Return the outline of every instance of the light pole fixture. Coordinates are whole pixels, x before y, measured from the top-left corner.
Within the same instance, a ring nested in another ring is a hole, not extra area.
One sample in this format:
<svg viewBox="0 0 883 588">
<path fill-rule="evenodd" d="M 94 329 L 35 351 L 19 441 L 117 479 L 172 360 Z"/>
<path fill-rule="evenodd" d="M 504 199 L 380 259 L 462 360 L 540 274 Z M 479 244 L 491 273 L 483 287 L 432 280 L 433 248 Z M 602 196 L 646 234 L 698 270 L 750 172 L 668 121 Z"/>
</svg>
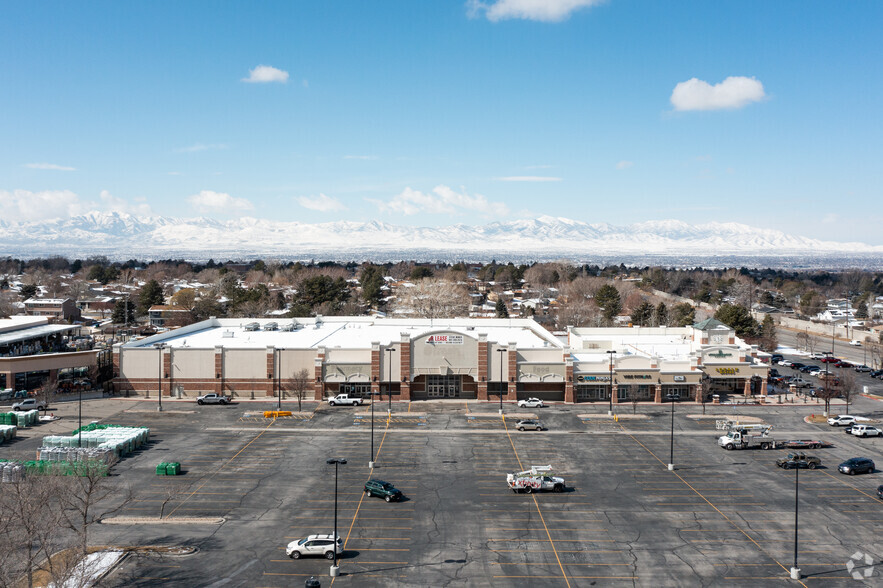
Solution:
<svg viewBox="0 0 883 588">
<path fill-rule="evenodd" d="M 81 447 L 82 421 L 82 386 L 78 386 L 79 391 L 78 394 L 78 431 L 77 438 L 78 436 L 77 446 Z"/>
<path fill-rule="evenodd" d="M 822 353 L 825 355 L 825 391 L 824 395 L 825 403 L 825 411 L 824 416 L 827 417 L 830 409 L 829 379 L 829 365 L 832 352 L 827 352 L 827 351 Z"/>
<path fill-rule="evenodd" d="M 158 400 L 158 412 L 162 412 L 162 386 L 163 364 L 163 350 L 170 346 L 162 341 L 161 343 L 155 343 L 154 346 L 158 351 Z"/>
<path fill-rule="evenodd" d="M 337 528 L 338 500 L 337 501 L 338 491 L 338 466 L 347 464 L 347 460 L 338 458 L 330 458 L 326 460 L 327 464 L 335 466 L 335 480 L 334 503 L 334 529 L 332 537 L 333 545 L 333 561 L 332 566 L 330 569 L 330 577 L 336 577 L 339 575 L 339 570 L 337 558 L 337 547 L 338 543 Z"/>
<path fill-rule="evenodd" d="M 389 353 L 388 358 L 388 415 L 391 414 L 391 407 L 392 385 L 392 379 L 391 375 L 392 365 L 392 353 L 394 353 L 395 349 L 394 347 L 389 347 L 384 350 Z"/>
<path fill-rule="evenodd" d="M 674 412 L 674 402 L 678 399 L 678 395 L 671 393 L 669 393 L 666 397 L 671 404 L 671 423 L 670 446 L 670 459 L 668 465 L 668 471 L 674 471 L 673 454 L 673 434 Z"/>
<path fill-rule="evenodd" d="M 283 349 L 279 349 L 274 347 L 273 351 L 274 357 L 274 382 L 277 388 L 277 410 L 281 411 L 282 390 L 281 381 L 281 371 L 279 363 L 281 355 L 277 352 L 283 351 Z"/>
<path fill-rule="evenodd" d="M 374 441 L 374 408 L 375 394 L 372 389 L 368 391 L 371 397 L 371 450 L 370 457 L 368 465 L 369 469 L 373 469 L 375 464 Z"/>
<path fill-rule="evenodd" d="M 799 467 L 795 466 L 795 494 L 794 517 L 794 546 L 793 565 L 790 570 L 790 578 L 798 580 L 802 577 L 798 566 L 798 504 L 799 482 Z"/>
<path fill-rule="evenodd" d="M 613 415 L 612 401 L 613 393 L 613 364 L 614 356 L 616 352 L 612 349 L 605 352 L 609 355 L 609 386 L 610 390 L 609 399 L 609 404 L 608 417 Z"/>
<path fill-rule="evenodd" d="M 503 413 L 503 390 L 504 386 L 503 371 L 503 355 L 508 350 L 501 348 L 496 349 L 500 354 L 499 358 L 500 360 L 500 401 L 499 414 L 502 415 Z"/>
</svg>

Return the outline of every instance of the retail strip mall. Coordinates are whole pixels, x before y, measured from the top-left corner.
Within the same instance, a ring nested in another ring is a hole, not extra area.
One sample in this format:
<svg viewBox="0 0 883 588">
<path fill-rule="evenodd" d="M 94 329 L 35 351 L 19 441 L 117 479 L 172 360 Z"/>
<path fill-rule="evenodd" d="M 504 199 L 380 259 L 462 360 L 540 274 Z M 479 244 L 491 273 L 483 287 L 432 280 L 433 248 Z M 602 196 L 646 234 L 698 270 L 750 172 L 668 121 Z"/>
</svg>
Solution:
<svg viewBox="0 0 883 588">
<path fill-rule="evenodd" d="M 117 392 L 154 395 L 160 386 L 164 396 L 188 397 L 213 392 L 239 397 L 294 396 L 297 389 L 307 389 L 304 398 L 320 399 L 341 393 L 367 396 L 373 393 L 399 400 L 446 398 L 489 400 L 504 395 L 505 401 L 531 397 L 567 402 L 610 402 L 648 401 L 661 402 L 671 393 L 683 400 L 701 400 L 702 380 L 707 377 L 707 394 L 766 394 L 767 356 L 735 336 L 734 330 L 712 318 L 689 327 L 629 328 L 569 328 L 564 336 L 555 336 L 531 319 L 401 319 L 337 316 L 288 319 L 212 319 L 114 347 L 115 387 Z"/>
</svg>

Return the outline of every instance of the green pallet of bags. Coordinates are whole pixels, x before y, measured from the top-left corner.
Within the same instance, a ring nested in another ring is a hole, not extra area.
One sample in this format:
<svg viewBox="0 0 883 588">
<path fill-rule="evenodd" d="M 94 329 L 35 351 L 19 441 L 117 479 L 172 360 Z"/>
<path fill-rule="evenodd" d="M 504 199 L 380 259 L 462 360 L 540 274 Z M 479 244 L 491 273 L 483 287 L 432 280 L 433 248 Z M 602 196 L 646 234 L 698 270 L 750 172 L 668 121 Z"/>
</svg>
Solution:
<svg viewBox="0 0 883 588">
<path fill-rule="evenodd" d="M 167 469 L 168 465 L 166 462 L 162 462 L 156 466 L 156 475 L 167 475 Z"/>
<path fill-rule="evenodd" d="M 180 463 L 177 462 L 167 463 L 166 475 L 177 476 L 180 472 Z"/>
</svg>

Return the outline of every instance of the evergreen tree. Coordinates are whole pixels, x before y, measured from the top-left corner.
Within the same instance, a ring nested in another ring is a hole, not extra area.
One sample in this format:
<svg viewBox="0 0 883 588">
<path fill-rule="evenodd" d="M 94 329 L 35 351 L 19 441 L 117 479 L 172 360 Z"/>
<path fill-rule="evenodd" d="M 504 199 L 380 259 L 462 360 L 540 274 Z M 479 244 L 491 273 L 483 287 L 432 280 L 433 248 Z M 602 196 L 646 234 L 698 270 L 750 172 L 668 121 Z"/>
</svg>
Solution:
<svg viewBox="0 0 883 588">
<path fill-rule="evenodd" d="M 115 304 L 112 314 L 112 322 L 116 324 L 130 324 L 135 322 L 135 304 L 125 299 L 118 299 Z"/>
<path fill-rule="evenodd" d="M 509 318 L 509 313 L 506 305 L 502 298 L 498 298 L 496 303 L 495 308 L 496 317 L 501 318 Z"/>
<path fill-rule="evenodd" d="M 156 280 L 152 279 L 145 284 L 139 292 L 138 297 L 137 310 L 140 315 L 146 315 L 151 306 L 164 304 L 165 299 L 162 288 Z"/>
<path fill-rule="evenodd" d="M 657 326 L 667 326 L 669 319 L 668 314 L 668 310 L 664 302 L 660 302 L 655 311 L 655 318 Z"/>
<path fill-rule="evenodd" d="M 748 309 L 742 305 L 725 303 L 721 305 L 715 313 L 714 318 L 734 329 L 737 335 L 751 337 L 756 336 L 760 330 L 760 327 L 751 315 Z"/>
<path fill-rule="evenodd" d="M 672 308 L 671 317 L 671 325 L 678 327 L 682 327 L 691 325 L 695 323 L 695 308 L 688 303 L 684 302 L 676 305 Z"/>
<path fill-rule="evenodd" d="M 857 306 L 855 314 L 856 318 L 860 319 L 864 319 L 868 318 L 868 305 L 863 299 Z"/>
<path fill-rule="evenodd" d="M 363 268 L 360 276 L 361 294 L 363 299 L 367 304 L 375 306 L 379 304 L 382 294 L 382 287 L 384 283 L 382 268 L 374 265 L 368 265 Z"/>
<path fill-rule="evenodd" d="M 612 321 L 614 317 L 618 315 L 621 309 L 621 300 L 619 292 L 614 285 L 606 284 L 599 288 L 594 297 L 595 302 L 602 310 L 602 314 L 607 321 Z"/>
<path fill-rule="evenodd" d="M 763 351 L 774 352 L 778 345 L 775 322 L 771 314 L 767 314 L 763 320 L 761 327 L 761 344 Z"/>
<path fill-rule="evenodd" d="M 24 301 L 25 300 L 35 297 L 39 288 L 33 284 L 26 284 L 21 286 L 20 291 L 20 295 Z"/>
<path fill-rule="evenodd" d="M 633 311 L 630 318 L 632 323 L 639 326 L 649 326 L 649 325 L 653 318 L 654 308 L 649 302 L 644 301 Z"/>
</svg>

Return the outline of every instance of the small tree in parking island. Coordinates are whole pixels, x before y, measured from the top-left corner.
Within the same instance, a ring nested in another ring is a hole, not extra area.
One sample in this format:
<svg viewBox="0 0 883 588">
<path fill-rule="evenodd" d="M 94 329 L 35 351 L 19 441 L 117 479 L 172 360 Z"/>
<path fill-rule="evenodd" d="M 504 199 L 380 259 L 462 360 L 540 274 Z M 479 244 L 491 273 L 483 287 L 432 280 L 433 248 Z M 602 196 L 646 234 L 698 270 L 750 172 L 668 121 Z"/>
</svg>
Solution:
<svg viewBox="0 0 883 588">
<path fill-rule="evenodd" d="M 855 373 L 851 370 L 843 369 L 840 376 L 839 395 L 842 396 L 846 404 L 846 414 L 849 414 L 849 408 L 852 397 L 857 390 Z"/>
<path fill-rule="evenodd" d="M 302 411 L 302 402 L 305 398 L 310 385 L 310 373 L 306 368 L 302 368 L 293 374 L 290 381 L 291 389 L 298 402 L 298 411 Z"/>
</svg>

